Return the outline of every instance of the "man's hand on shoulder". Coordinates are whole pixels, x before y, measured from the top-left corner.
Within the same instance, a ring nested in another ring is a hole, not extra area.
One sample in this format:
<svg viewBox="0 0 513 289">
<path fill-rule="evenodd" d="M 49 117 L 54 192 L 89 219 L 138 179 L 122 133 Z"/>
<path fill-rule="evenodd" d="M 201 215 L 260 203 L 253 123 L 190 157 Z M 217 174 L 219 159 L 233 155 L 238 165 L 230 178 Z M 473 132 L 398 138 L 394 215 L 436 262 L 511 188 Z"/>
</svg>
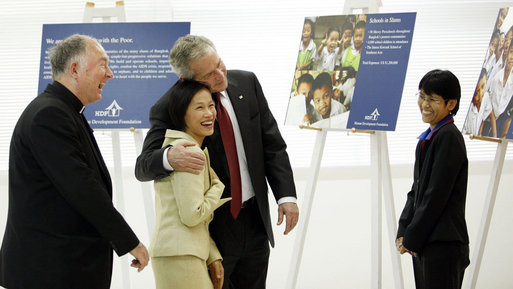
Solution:
<svg viewBox="0 0 513 289">
<path fill-rule="evenodd" d="M 167 159 L 169 163 L 175 171 L 183 171 L 198 174 L 200 173 L 204 166 L 205 161 L 205 157 L 204 155 L 187 149 L 187 147 L 197 145 L 193 142 L 184 142 L 171 147 L 167 152 Z"/>
</svg>

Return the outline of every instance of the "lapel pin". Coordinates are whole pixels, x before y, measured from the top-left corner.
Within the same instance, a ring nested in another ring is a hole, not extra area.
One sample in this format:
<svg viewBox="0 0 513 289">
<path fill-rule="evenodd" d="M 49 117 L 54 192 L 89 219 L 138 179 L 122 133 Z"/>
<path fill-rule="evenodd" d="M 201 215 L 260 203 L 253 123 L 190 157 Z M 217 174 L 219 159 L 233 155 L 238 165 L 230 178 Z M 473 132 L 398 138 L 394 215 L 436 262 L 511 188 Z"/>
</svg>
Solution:
<svg viewBox="0 0 513 289">
<path fill-rule="evenodd" d="M 243 99 L 243 96 L 241 95 L 240 94 L 239 99 Z"/>
</svg>

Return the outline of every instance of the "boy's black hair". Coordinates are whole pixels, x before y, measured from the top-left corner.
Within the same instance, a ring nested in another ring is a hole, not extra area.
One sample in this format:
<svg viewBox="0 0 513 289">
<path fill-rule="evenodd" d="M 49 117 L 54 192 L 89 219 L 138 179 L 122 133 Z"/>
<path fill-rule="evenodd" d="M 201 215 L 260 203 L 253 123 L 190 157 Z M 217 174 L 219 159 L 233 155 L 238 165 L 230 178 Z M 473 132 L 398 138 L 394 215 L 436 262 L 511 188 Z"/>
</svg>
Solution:
<svg viewBox="0 0 513 289">
<path fill-rule="evenodd" d="M 457 77 L 451 72 L 447 70 L 442 70 L 436 69 L 431 71 L 424 75 L 419 84 L 418 88 L 428 95 L 437 94 L 441 96 L 445 101 L 446 104 L 449 99 L 456 99 L 457 103 L 451 112 L 454 116 L 458 112 L 461 95 L 461 89 L 459 81 Z"/>
<path fill-rule="evenodd" d="M 313 84 L 314 79 L 312 75 L 308 73 L 304 73 L 306 74 L 302 74 L 298 79 L 297 88 L 302 83 L 311 83 Z"/>
<path fill-rule="evenodd" d="M 353 32 L 353 24 L 349 22 L 345 22 L 342 27 L 342 33 L 343 35 L 344 31 L 348 30 L 352 30 L 350 31 Z"/>
<path fill-rule="evenodd" d="M 322 72 L 316 77 L 312 85 L 311 93 L 313 94 L 313 91 L 320 89 L 324 86 L 328 86 L 329 90 L 332 91 L 333 83 L 332 84 L 332 79 L 330 74 L 326 72 Z"/>
<path fill-rule="evenodd" d="M 365 29 L 366 22 L 361 20 L 357 22 L 355 26 L 354 30 L 359 29 Z"/>
<path fill-rule="evenodd" d="M 340 40 L 341 36 L 340 32 L 338 27 L 334 26 L 330 26 L 332 27 L 329 27 L 327 34 L 327 37 L 330 37 L 328 36 L 332 33 L 331 32 L 335 31 L 338 32 L 339 36 L 337 40 Z"/>
</svg>

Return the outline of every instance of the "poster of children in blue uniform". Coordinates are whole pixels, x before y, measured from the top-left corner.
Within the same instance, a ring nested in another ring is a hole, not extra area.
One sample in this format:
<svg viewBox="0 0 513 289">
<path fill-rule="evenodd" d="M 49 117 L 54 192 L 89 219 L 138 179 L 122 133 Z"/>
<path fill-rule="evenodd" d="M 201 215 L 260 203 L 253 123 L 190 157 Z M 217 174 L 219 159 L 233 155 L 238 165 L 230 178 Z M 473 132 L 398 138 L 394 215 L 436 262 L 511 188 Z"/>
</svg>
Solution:
<svg viewBox="0 0 513 289">
<path fill-rule="evenodd" d="M 300 125 L 321 128 L 387 130 L 391 131 L 395 129 L 408 61 L 416 14 L 412 13 L 397 13 L 393 14 L 367 14 L 306 17 L 304 23 L 300 40 L 296 65 L 285 123 L 287 125 Z"/>
<path fill-rule="evenodd" d="M 513 65 L 513 10 L 509 8 L 500 8 L 496 19 L 477 82 L 464 125 L 462 129 L 463 133 L 479 136 L 498 138 L 513 138 L 511 123 L 513 116 L 513 77 L 511 76 Z"/>
<path fill-rule="evenodd" d="M 75 24 L 47 24 L 43 26 L 38 94 L 44 91 L 47 85 L 52 82 L 51 67 L 49 61 L 48 49 L 72 34 L 84 34 L 96 38 L 103 46 L 109 57 L 109 66 L 115 76 L 102 89 L 102 99 L 87 106 L 83 112 L 92 128 L 103 129 L 144 128 L 150 128 L 148 116 L 151 106 L 179 79 L 171 70 L 169 59 L 169 52 L 175 41 L 180 37 L 190 33 L 190 22 L 165 23 L 97 23 Z"/>
</svg>

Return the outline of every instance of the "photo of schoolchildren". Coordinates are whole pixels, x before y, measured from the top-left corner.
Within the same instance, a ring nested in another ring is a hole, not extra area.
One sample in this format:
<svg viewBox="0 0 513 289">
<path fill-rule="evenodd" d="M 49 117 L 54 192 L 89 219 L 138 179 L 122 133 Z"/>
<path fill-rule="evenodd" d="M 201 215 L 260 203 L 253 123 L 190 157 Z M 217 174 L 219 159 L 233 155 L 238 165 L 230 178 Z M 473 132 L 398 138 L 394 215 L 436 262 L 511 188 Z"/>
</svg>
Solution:
<svg viewBox="0 0 513 289">
<path fill-rule="evenodd" d="M 513 16 L 509 8 L 501 8 L 496 19 L 485 56 L 482 67 L 469 109 L 467 115 L 463 129 L 463 133 L 472 134 L 479 136 L 498 138 L 503 138 L 508 136 L 511 120 L 513 113 L 513 77 L 511 76 L 513 65 Z"/>
<path fill-rule="evenodd" d="M 358 15 L 343 15 L 312 17 L 306 17 L 303 23 L 294 75 L 285 122 L 286 125 L 345 128 L 353 97 L 365 32 L 366 14 Z"/>
</svg>

